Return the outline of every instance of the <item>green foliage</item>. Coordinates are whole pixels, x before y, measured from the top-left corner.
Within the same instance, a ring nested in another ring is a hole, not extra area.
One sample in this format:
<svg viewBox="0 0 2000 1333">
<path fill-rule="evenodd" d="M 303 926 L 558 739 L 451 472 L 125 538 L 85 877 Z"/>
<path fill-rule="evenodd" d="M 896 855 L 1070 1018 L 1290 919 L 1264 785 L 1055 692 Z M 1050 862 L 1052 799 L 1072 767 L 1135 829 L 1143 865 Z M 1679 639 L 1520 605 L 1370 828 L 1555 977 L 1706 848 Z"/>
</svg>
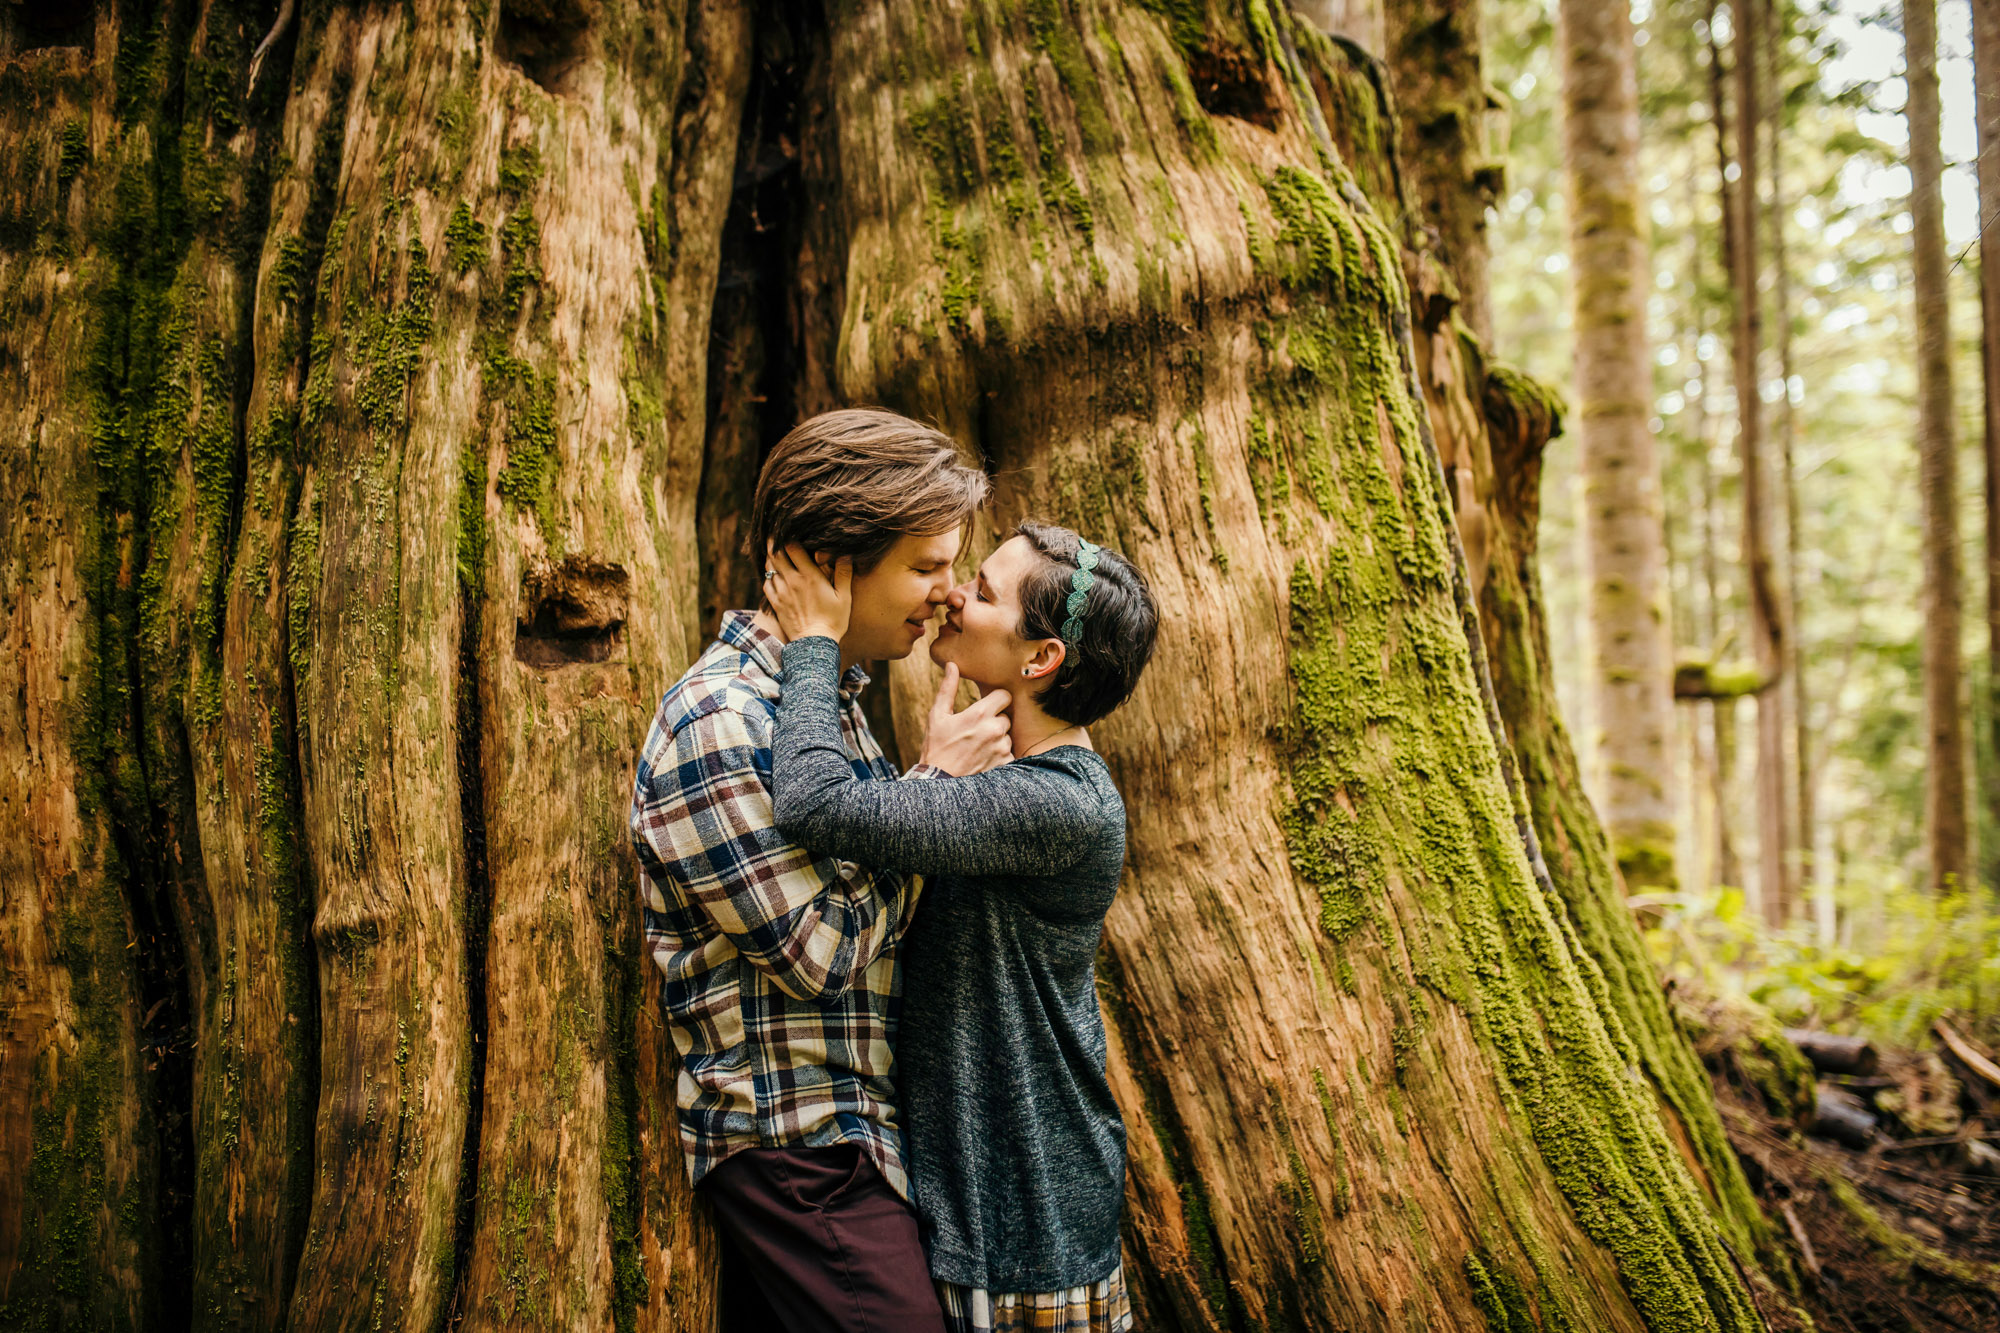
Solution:
<svg viewBox="0 0 2000 1333">
<path fill-rule="evenodd" d="M 1634 896 L 1633 906 L 1658 911 L 1657 924 L 1647 932 L 1648 946 L 1663 973 L 1693 981 L 1712 993 L 1741 995 L 1770 1010 L 1783 1024 L 1862 1033 L 1897 1046 L 1924 1045 L 1933 1019 L 1951 1012 L 1988 1027 L 2000 1022 L 2000 914 L 1982 892 L 1958 890 L 1937 896 L 1907 881 L 1845 885 L 1833 895 L 1844 926 L 1828 939 L 1808 925 L 1773 933 L 1745 905 L 1743 891 L 1727 887 L 1707 892 Z"/>
</svg>

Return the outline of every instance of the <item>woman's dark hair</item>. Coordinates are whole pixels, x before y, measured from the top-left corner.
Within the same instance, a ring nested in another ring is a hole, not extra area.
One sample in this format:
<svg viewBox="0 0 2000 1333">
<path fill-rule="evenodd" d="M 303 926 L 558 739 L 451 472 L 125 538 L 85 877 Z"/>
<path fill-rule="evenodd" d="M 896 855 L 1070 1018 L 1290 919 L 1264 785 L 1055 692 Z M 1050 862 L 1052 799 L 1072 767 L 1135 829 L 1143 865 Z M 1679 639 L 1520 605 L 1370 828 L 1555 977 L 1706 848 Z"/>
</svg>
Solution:
<svg viewBox="0 0 2000 1333">
<path fill-rule="evenodd" d="M 1090 725 L 1113 711 L 1131 695 L 1153 651 L 1157 627 L 1157 608 L 1143 575 L 1122 554 L 1102 547 L 1088 589 L 1077 643 L 1068 644 L 1064 660 L 1034 698 L 1050 716 L 1073 725 Z M 1026 539 L 1042 557 L 1023 579 L 1019 591 L 1022 610 L 1020 636 L 1027 641 L 1061 637 L 1081 540 L 1077 532 L 1031 520 L 1020 523 L 1015 534 Z"/>
<path fill-rule="evenodd" d="M 868 574 L 902 535 L 926 536 L 962 528 L 987 498 L 990 483 L 982 470 L 970 464 L 955 441 L 936 429 L 879 408 L 847 408 L 823 413 L 798 424 L 775 446 L 763 466 L 754 495 L 743 552 L 761 567 L 769 541 L 780 547 L 796 541 L 815 554 L 854 557 L 856 574 Z"/>
</svg>

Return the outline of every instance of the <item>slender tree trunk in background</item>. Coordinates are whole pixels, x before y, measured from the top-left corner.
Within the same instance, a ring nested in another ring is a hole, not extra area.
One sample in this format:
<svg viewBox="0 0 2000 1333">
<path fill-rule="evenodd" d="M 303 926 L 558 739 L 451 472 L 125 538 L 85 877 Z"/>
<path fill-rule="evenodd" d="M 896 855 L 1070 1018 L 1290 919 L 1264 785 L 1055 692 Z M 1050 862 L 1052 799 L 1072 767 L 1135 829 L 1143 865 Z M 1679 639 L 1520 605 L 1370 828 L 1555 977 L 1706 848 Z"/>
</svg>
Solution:
<svg viewBox="0 0 2000 1333">
<path fill-rule="evenodd" d="M 1941 194 L 1942 166 L 1936 62 L 1936 10 L 1934 0 L 1906 0 L 1903 5 L 1912 187 L 1914 313 L 1917 325 L 1919 491 L 1922 505 L 1924 722 L 1926 745 L 1926 839 L 1932 888 L 1968 885 L 1969 821 L 1960 639 L 1962 598 L 1957 536 L 1957 469 L 1951 381 L 1948 292 Z"/>
<path fill-rule="evenodd" d="M 1636 50 L 1629 9 L 1590 0 L 1565 0 L 1559 10 L 1565 167 L 1569 190 L 1579 428 L 1585 491 L 1594 698 L 1605 824 L 1627 889 L 1674 884 L 1672 780 L 1672 676 L 1660 471 L 1652 429 L 1652 371 L 1645 325 L 1649 289 L 1644 206 L 1640 181 Z"/>
<path fill-rule="evenodd" d="M 1774 929 L 1788 925 L 1794 908 L 1789 873 L 1786 741 L 1780 691 L 1785 661 L 1785 629 L 1770 539 L 1769 470 L 1762 439 L 1759 361 L 1762 348 L 1762 320 L 1757 239 L 1760 123 L 1757 67 L 1762 25 L 1760 0 L 1737 0 L 1731 9 L 1737 176 L 1730 255 L 1735 309 L 1734 356 L 1743 514 L 1742 544 L 1752 645 L 1759 670 L 1767 683 L 1757 702 L 1758 885 L 1764 919 Z"/>
<path fill-rule="evenodd" d="M 1731 819 L 1735 804 L 1738 699 L 1726 698 L 1709 702 L 1714 762 L 1713 776 L 1717 818 L 1717 871 L 1720 883 L 1737 888 L 1746 887 L 1740 856 L 1733 839 Z M 1716 137 L 1720 230 L 1723 267 L 1733 286 L 1736 276 L 1736 195 L 1728 176 L 1733 153 L 1730 147 L 1727 74 L 1716 29 L 1717 4 L 1710 0 L 1707 15 L 1711 115 Z M 1719 557 L 1712 537 L 1720 531 L 1720 498 L 1711 450 L 1704 476 L 1704 499 L 1712 541 L 1704 556 L 1710 620 L 1709 641 L 1711 655 L 1719 653 L 1724 642 Z M 1732 352 L 1736 343 L 1732 328 Z"/>
<path fill-rule="evenodd" d="M 699 598 L 732 595 L 727 507 L 756 444 L 787 416 L 846 399 L 934 415 L 987 457 L 1002 487 L 986 546 L 1031 508 L 1117 543 L 1146 569 L 1166 611 L 1154 673 L 1099 738 L 1132 808 L 1131 872 L 1105 931 L 1110 1066 L 1131 1139 L 1127 1248 L 1145 1328 L 1757 1328 L 1701 1187 L 1731 1203 L 1677 1037 L 1630 1003 L 1648 981 L 1607 891 L 1569 902 L 1549 880 L 1499 723 L 1430 421 L 1479 422 L 1491 376 L 1449 335 L 1423 353 L 1444 401 L 1422 401 L 1378 67 L 1262 6 L 995 8 L 882 0 L 825 14 L 795 6 L 316 6 L 286 18 L 269 46 L 215 1 L 148 18 L 143 4 L 98 12 L 64 51 L 30 50 L 16 7 L 0 8 L 0 347 L 0 411 L 33 446 L 4 465 L 30 517 L 6 526 L 7 782 L 31 834 L 10 879 L 2 1156 L 33 1164 L 0 1223 L 0 1289 L 21 1323 L 80 1326 L 709 1328 L 714 1249 L 686 1188 L 673 1127 L 673 1070 L 638 963 L 625 814 L 632 754 L 658 697 L 703 639 Z M 145 1076 L 138 1029 L 179 1003 L 194 1052 Z M 759 420 L 723 420 L 704 379 L 714 350 L 718 398 L 762 386 Z M 745 256 L 751 301 L 716 290 L 723 253 Z M 903 699 L 921 693 L 922 658 L 894 668 Z"/>
<path fill-rule="evenodd" d="M 1976 107 L 1978 192 L 1980 203 L 1979 262 L 1982 321 L 1983 459 L 1985 538 L 1985 586 L 1988 652 L 1985 675 L 1988 767 L 1980 782 L 1994 844 L 1982 847 L 1988 886 L 2000 886 L 2000 0 L 1971 0 Z"/>
<path fill-rule="evenodd" d="M 1802 584 L 1802 525 L 1796 452 L 1800 439 L 1799 415 L 1791 393 L 1794 374 L 1791 284 L 1786 243 L 1787 201 L 1781 155 L 1785 124 L 1783 0 L 1765 0 L 1765 58 L 1762 67 L 1769 180 L 1767 222 L 1772 244 L 1773 304 L 1780 375 L 1784 390 L 1779 413 L 1780 462 L 1784 495 L 1785 537 L 1784 621 L 1788 629 L 1781 709 L 1789 725 L 1791 746 L 1790 821 L 1792 858 L 1786 872 L 1796 894 L 1812 889 L 1815 920 L 1822 916 L 1813 859 L 1816 831 L 1813 796 L 1808 684 L 1805 673 L 1805 643 L 1799 607 Z"/>
<path fill-rule="evenodd" d="M 1455 282 L 1459 317 L 1485 346 L 1493 341 L 1486 215 L 1504 186 L 1504 162 L 1494 155 L 1487 128 L 1493 100 L 1483 75 L 1481 6 L 1464 0 L 1386 0 L 1384 12 L 1387 59 L 1395 84 L 1404 161 L 1424 167 L 1412 174 L 1423 223 L 1435 233 L 1437 255 Z"/>
<path fill-rule="evenodd" d="M 1690 586 L 1699 592 L 1686 609 L 1687 644 L 1705 643 L 1704 654 L 1712 661 L 1720 632 L 1716 590 L 1718 521 L 1711 453 L 1708 360 L 1702 352 L 1707 323 L 1699 300 L 1692 307 L 1689 363 L 1693 368 L 1694 391 L 1689 400 L 1689 434 L 1700 451 L 1695 462 L 1699 483 L 1692 521 L 1694 532 Z M 1690 886 L 1709 891 L 1721 882 L 1722 845 L 1726 838 L 1725 813 L 1715 784 L 1715 700 L 1691 701 L 1689 711 L 1693 758 L 1689 773 L 1687 807 L 1693 821 L 1699 873 Z M 1698 294 L 1704 290 L 1706 246 L 1697 230 L 1690 258 L 1690 289 Z"/>
</svg>

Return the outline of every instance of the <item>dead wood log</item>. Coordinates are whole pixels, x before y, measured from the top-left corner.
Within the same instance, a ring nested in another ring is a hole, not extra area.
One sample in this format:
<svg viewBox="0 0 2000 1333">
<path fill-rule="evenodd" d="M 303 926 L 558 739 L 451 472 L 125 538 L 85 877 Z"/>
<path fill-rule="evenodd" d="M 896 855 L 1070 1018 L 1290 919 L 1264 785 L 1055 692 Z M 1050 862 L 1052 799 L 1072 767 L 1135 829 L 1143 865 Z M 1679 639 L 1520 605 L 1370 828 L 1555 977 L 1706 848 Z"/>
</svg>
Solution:
<svg viewBox="0 0 2000 1333">
<path fill-rule="evenodd" d="M 1819 1084 L 1817 1091 L 1814 1119 L 1809 1132 L 1817 1137 L 1826 1138 L 1858 1150 L 1864 1150 L 1871 1146 L 1879 1132 L 1876 1118 L 1858 1098 L 1845 1090 L 1829 1084 Z"/>
<path fill-rule="evenodd" d="M 1788 1028 L 1783 1033 L 1808 1059 L 1819 1073 L 1865 1076 L 1873 1074 L 1879 1063 L 1879 1055 L 1872 1043 L 1865 1038 L 1804 1029 Z"/>
</svg>

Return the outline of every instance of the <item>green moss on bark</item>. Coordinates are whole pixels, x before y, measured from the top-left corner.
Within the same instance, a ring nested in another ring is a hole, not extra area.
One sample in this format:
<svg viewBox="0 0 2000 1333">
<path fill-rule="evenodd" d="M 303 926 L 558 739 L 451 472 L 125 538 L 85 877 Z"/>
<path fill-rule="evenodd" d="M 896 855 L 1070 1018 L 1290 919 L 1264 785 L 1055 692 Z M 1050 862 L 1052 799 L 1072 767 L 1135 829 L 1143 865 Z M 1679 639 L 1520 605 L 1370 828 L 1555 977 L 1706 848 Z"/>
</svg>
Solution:
<svg viewBox="0 0 2000 1333">
<path fill-rule="evenodd" d="M 489 229 L 474 217 L 467 203 L 461 200 L 455 207 L 448 221 L 445 233 L 448 262 L 453 273 L 463 273 L 483 266 L 488 261 Z"/>
<path fill-rule="evenodd" d="M 1452 610 L 1452 555 L 1432 471 L 1395 340 L 1394 311 L 1407 305 L 1394 245 L 1378 223 L 1309 172 L 1286 168 L 1265 184 L 1269 207 L 1279 223 L 1276 268 L 1296 311 L 1274 331 L 1258 401 L 1284 454 L 1306 458 L 1324 440 L 1330 475 L 1307 483 L 1337 534 L 1319 559 L 1300 559 L 1292 569 L 1290 661 L 1294 690 L 1290 807 L 1283 816 L 1296 874 L 1319 892 L 1326 933 L 1343 940 L 1373 920 L 1391 878 L 1415 895 L 1425 919 L 1455 923 L 1450 937 L 1432 940 L 1417 926 L 1410 948 L 1418 981 L 1461 1005 L 1492 1051 L 1510 1112 L 1530 1129 L 1543 1158 L 1588 1233 L 1611 1252 L 1633 1300 L 1655 1330 L 1754 1328 L 1754 1315 L 1646 1094 L 1636 1090 L 1554 902 L 1546 901 L 1530 874 L 1470 663 L 1462 624 Z M 1410 814 L 1408 825 L 1384 820 L 1384 801 Z"/>
<path fill-rule="evenodd" d="M 86 899 L 74 899 L 50 921 L 51 963 L 67 973 L 76 1025 L 41 1055 L 29 1084 L 29 1157 L 9 1167 L 24 1173 L 17 1266 L 0 1307 L 0 1328 L 125 1327 L 107 1263 L 108 1256 L 138 1237 L 149 1210 L 142 1206 L 144 1179 L 120 1179 L 118 1172 L 139 1166 L 120 1121 L 127 1044 L 124 1009 L 132 991 L 129 957 L 123 947 L 124 906 L 113 883 L 101 878 Z"/>
</svg>

